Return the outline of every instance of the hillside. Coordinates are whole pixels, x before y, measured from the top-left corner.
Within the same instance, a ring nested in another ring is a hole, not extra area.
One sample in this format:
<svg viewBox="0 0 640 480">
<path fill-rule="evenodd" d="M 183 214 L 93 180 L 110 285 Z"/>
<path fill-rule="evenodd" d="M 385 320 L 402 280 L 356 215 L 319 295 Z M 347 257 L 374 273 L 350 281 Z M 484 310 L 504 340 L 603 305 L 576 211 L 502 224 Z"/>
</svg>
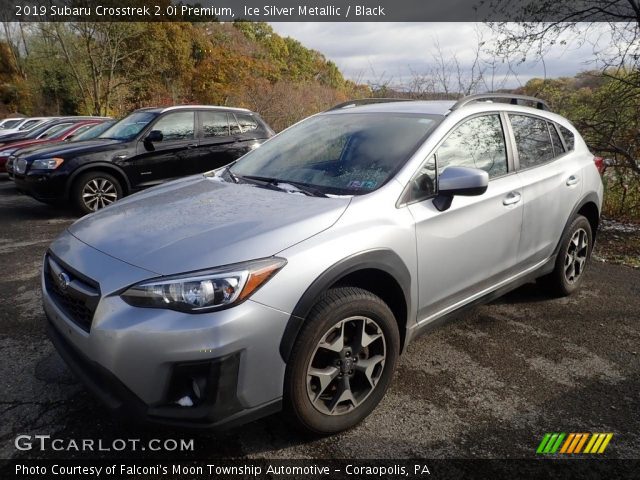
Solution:
<svg viewBox="0 0 640 480">
<path fill-rule="evenodd" d="M 320 53 L 306 48 L 297 40 L 278 36 L 268 24 L 243 22 L 229 23 L 64 23 L 16 24 L 8 26 L 0 43 L 0 116 L 17 111 L 32 115 L 89 114 L 121 116 L 133 109 L 145 106 L 181 103 L 197 103 L 242 106 L 259 111 L 275 129 L 279 130 L 307 115 L 350 97 L 364 95 L 367 89 L 344 79 L 337 67 Z"/>
</svg>

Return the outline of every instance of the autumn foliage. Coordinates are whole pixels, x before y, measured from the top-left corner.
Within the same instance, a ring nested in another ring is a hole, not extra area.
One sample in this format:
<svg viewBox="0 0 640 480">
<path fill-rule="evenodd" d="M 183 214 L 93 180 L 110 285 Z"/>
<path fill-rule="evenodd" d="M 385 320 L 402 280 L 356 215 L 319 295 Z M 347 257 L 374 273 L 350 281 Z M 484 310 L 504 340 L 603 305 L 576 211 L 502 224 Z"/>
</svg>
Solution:
<svg viewBox="0 0 640 480">
<path fill-rule="evenodd" d="M 306 48 L 296 40 L 278 36 L 268 24 L 244 22 L 228 23 L 116 23 L 100 22 L 96 23 L 41 23 L 4 26 L 4 38 L 0 43 L 0 115 L 16 112 L 35 115 L 86 114 L 121 116 L 139 107 L 185 103 L 212 104 L 245 107 L 258 111 L 277 131 L 302 118 L 348 98 L 367 95 L 369 90 L 344 79 L 337 67 L 320 53 Z"/>
</svg>

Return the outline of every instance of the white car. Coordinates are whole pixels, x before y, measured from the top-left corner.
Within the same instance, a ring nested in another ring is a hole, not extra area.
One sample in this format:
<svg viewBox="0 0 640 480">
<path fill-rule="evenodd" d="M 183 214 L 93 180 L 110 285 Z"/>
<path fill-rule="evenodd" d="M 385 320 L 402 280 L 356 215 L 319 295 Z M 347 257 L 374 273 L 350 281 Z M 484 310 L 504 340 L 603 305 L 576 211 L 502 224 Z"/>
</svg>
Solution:
<svg viewBox="0 0 640 480">
<path fill-rule="evenodd" d="M 1 132 L 5 129 L 11 129 L 15 127 L 17 125 L 23 122 L 26 118 L 27 117 L 13 117 L 9 118 L 6 118 L 0 121 L 0 132 Z"/>
<path fill-rule="evenodd" d="M 6 124 L 0 130 L 0 136 L 16 133 L 29 131 L 34 128 L 38 126 L 44 122 L 51 119 L 56 117 L 30 117 L 28 118 L 16 119 L 20 122 L 13 123 Z M 7 119 L 10 120 L 15 120 L 13 119 Z"/>
</svg>

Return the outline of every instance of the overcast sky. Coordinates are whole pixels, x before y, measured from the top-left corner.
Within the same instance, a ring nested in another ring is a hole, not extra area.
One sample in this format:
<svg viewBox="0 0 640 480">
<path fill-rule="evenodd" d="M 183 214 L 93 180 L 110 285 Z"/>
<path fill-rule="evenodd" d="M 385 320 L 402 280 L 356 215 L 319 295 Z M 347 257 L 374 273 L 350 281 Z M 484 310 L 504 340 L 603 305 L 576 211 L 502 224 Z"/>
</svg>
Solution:
<svg viewBox="0 0 640 480">
<path fill-rule="evenodd" d="M 272 23 L 273 28 L 281 35 L 295 38 L 308 47 L 319 51 L 336 64 L 347 78 L 361 82 L 388 83 L 395 86 L 406 85 L 415 73 L 426 74 L 434 63 L 433 57 L 438 43 L 445 56 L 456 55 L 461 65 L 469 67 L 474 59 L 479 34 L 485 42 L 491 42 L 492 34 L 484 24 L 466 23 L 310 23 Z M 545 58 L 545 63 L 512 65 L 513 73 L 509 73 L 508 65 L 501 65 L 500 70 L 494 77 L 499 83 L 504 77 L 507 87 L 512 88 L 524 83 L 532 77 L 545 77 L 545 68 L 547 78 L 562 76 L 572 76 L 593 66 L 593 47 L 587 43 L 580 47 L 576 45 L 555 47 Z M 485 54 L 485 60 L 490 60 L 489 56 Z"/>
</svg>

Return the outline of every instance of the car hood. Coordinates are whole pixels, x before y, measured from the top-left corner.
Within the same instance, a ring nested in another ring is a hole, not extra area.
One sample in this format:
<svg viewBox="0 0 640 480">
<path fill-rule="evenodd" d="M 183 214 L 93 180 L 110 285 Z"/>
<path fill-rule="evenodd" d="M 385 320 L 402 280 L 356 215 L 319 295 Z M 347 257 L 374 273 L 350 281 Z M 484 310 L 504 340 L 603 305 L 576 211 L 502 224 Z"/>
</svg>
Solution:
<svg viewBox="0 0 640 480">
<path fill-rule="evenodd" d="M 7 133 L 0 135 L 0 143 L 12 142 L 26 138 L 29 132 L 21 132 L 19 133 Z"/>
<path fill-rule="evenodd" d="M 256 185 L 227 183 L 215 178 L 197 176 L 175 181 L 122 200 L 103 210 L 84 217 L 69 227 L 70 233 L 81 241 L 104 253 L 141 268 L 164 275 L 193 271 L 271 256 L 328 228 L 336 222 L 349 204 L 350 198 L 322 198 L 271 190 Z"/>
<path fill-rule="evenodd" d="M 28 155 L 27 160 L 56 156 L 64 157 L 77 155 L 89 152 L 97 151 L 103 146 L 105 150 L 115 146 L 117 149 L 122 143 L 121 141 L 109 139 L 96 139 L 76 142 L 59 142 L 52 145 L 36 146 L 33 149 L 23 150 L 18 153 L 21 155 Z"/>
<path fill-rule="evenodd" d="M 41 148 L 48 143 L 53 142 L 57 142 L 60 140 L 53 140 L 33 139 L 31 140 L 26 140 L 13 143 L 4 147 L 0 147 L 0 154 L 6 151 L 18 152 L 20 154 L 27 154 L 33 151 Z"/>
</svg>

